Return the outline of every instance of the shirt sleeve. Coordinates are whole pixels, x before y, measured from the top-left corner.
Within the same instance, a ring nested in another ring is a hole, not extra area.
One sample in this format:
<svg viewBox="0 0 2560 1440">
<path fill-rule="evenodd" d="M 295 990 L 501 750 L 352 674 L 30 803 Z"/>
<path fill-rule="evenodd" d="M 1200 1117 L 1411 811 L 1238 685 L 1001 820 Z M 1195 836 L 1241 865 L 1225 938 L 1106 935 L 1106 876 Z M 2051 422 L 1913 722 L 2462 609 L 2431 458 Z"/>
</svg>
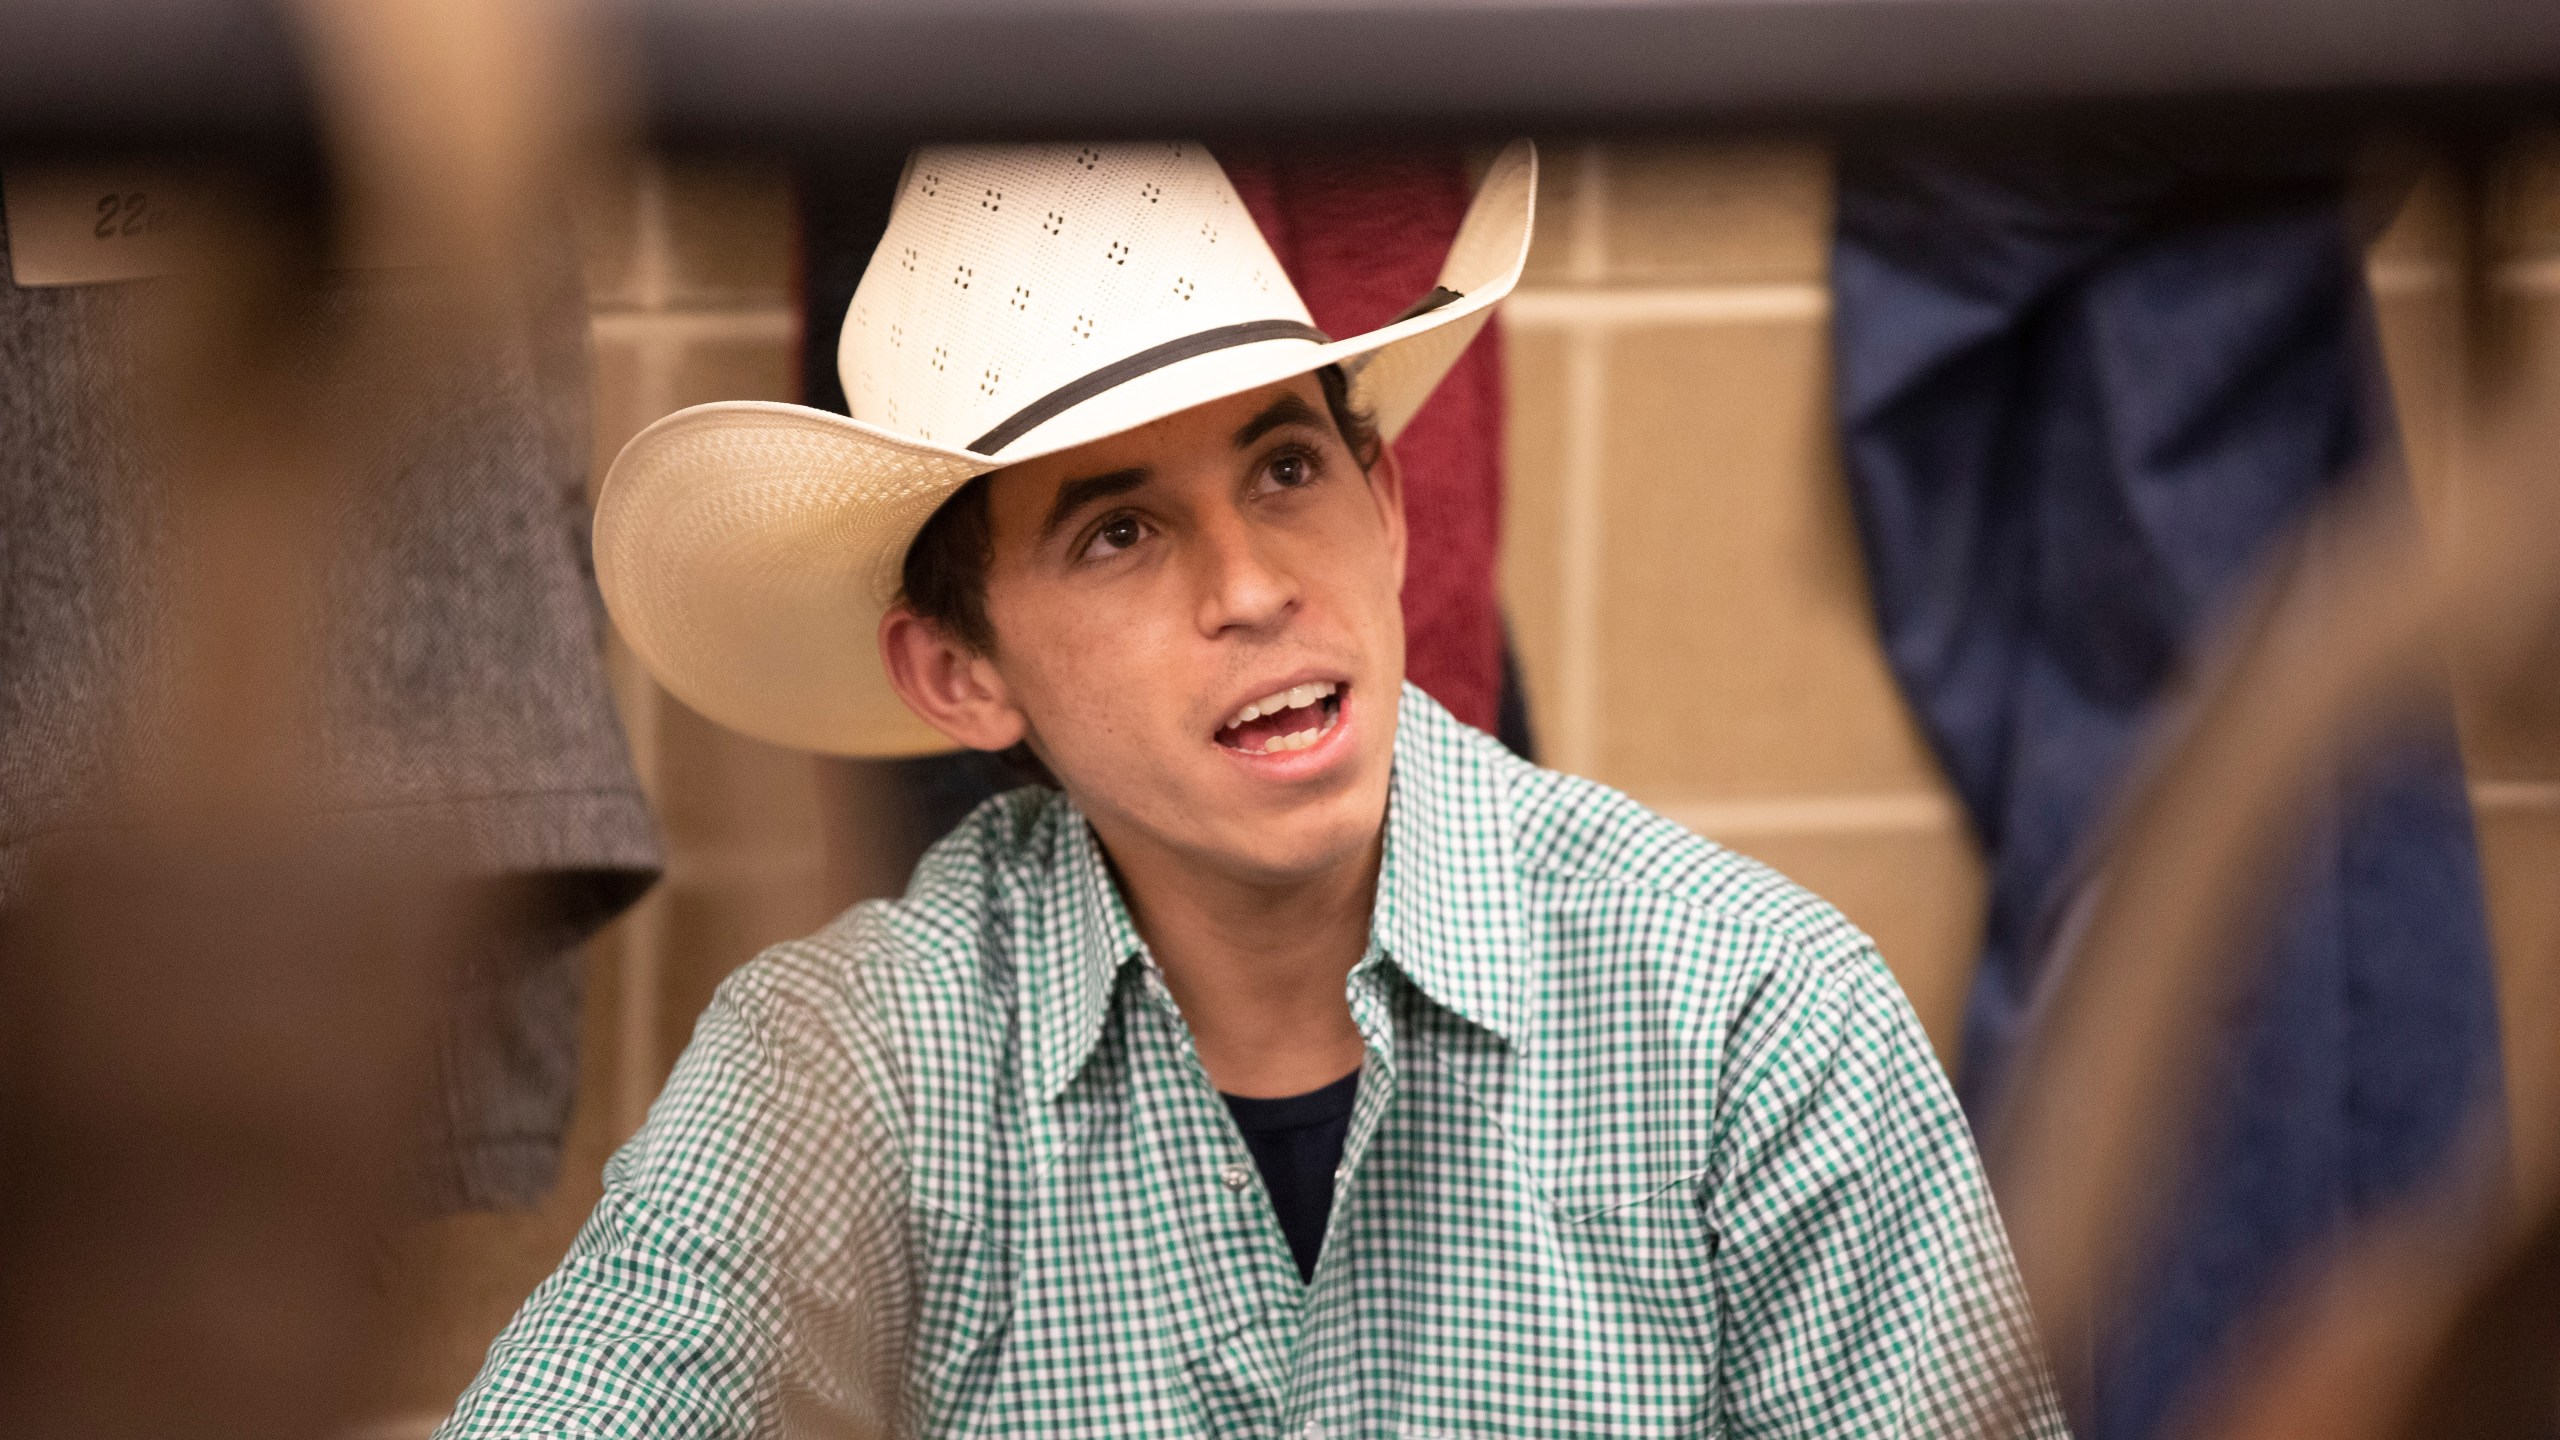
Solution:
<svg viewBox="0 0 2560 1440">
<path fill-rule="evenodd" d="M 903 1100 L 886 1011 L 849 990 L 843 957 L 806 943 L 772 952 L 723 984 L 643 1127 L 607 1167 L 604 1195 L 557 1271 L 538 1287 L 493 1345 L 484 1367 L 434 1440 L 511 1440 L 638 1436 L 718 1440 L 788 1433 L 887 1433 L 897 1418 L 911 1284 L 906 1238 Z"/>
<path fill-rule="evenodd" d="M 1727 1434 L 1737 1437 L 2008 1435 L 2063 1438 L 2068 1432 L 2029 1320 L 2020 1281 L 1966 1125 L 1915 1015 L 1864 939 L 1775 968 L 1738 1015 L 1716 1119 L 1716 1151 L 1706 1203 L 1717 1230 L 1718 1355 Z"/>
</svg>

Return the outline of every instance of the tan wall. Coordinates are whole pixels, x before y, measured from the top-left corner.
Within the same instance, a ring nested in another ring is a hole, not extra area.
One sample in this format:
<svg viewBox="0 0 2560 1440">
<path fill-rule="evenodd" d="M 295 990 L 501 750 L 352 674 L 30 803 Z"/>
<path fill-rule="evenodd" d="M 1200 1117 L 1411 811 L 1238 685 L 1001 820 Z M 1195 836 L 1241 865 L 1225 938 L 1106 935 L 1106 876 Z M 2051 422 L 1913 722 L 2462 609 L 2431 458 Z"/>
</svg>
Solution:
<svg viewBox="0 0 2560 1440">
<path fill-rule="evenodd" d="M 1797 143 L 1548 145 L 1541 235 L 1524 289 L 1508 304 L 1513 438 L 1504 581 L 1549 762 L 1614 783 L 1706 834 L 1767 861 L 1837 903 L 1879 942 L 1943 1051 L 1953 1038 L 1977 929 L 1983 876 L 1974 846 L 1878 655 L 1829 422 L 1824 263 L 1830 184 L 1823 151 Z M 847 829 L 858 830 L 841 770 L 723 733 L 666 698 L 617 650 L 612 660 L 640 772 L 659 805 L 672 859 L 668 881 L 593 947 L 584 1086 L 565 1176 L 545 1206 L 523 1215 L 456 1217 L 416 1228 L 384 1255 L 386 1361 L 376 1390 L 381 1440 L 422 1434 L 475 1369 L 490 1337 L 560 1254 L 597 1194 L 602 1159 L 638 1123 L 716 980 L 764 944 L 812 929 L 859 889 L 879 883 L 845 864 Z M 636 428 L 678 406 L 715 398 L 797 398 L 787 193 L 774 177 L 743 170 L 652 171 L 595 189 L 585 208 L 595 306 L 598 470 Z M 2509 1057 L 2521 1090 L 2560 1071 L 2560 687 L 2499 709 L 2466 697 L 2463 717 L 2506 977 Z M 2431 521 L 2455 516 L 2465 480 L 2454 413 L 2463 392 L 2443 205 L 2425 193 L 2376 252 L 2375 281 L 2417 478 Z M 2503 284 L 2538 313 L 2560 320 L 2560 183 L 2531 187 Z M 2519 1125 L 2560 1123 L 2528 1105 Z"/>
</svg>

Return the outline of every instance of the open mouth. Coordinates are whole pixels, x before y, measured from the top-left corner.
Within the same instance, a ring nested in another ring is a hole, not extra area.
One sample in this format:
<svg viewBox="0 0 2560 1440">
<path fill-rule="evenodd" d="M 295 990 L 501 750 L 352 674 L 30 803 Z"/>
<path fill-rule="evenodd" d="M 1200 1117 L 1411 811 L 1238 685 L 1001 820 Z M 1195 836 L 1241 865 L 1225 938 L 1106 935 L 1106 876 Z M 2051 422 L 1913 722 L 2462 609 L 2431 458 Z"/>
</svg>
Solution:
<svg viewBox="0 0 2560 1440">
<path fill-rule="evenodd" d="M 1246 704 L 1214 736 L 1219 745 L 1246 754 L 1275 754 L 1304 749 L 1315 744 L 1338 723 L 1346 685 L 1330 681 L 1309 681 Z"/>
</svg>

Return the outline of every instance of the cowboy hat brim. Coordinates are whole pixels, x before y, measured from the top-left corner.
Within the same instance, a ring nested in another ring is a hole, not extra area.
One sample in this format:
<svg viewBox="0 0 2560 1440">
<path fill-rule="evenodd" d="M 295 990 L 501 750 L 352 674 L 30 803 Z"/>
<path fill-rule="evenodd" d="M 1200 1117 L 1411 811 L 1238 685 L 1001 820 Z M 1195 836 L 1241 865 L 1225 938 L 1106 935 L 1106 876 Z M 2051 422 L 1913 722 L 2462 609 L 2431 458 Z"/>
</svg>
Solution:
<svg viewBox="0 0 2560 1440">
<path fill-rule="evenodd" d="M 970 478 L 1135 428 L 1181 411 L 1339 363 L 1350 376 L 1352 397 L 1392 440 L 1419 409 L 1521 275 L 1534 218 L 1536 155 L 1525 140 L 1505 149 L 1488 171 L 1443 265 L 1435 295 L 1454 298 L 1360 336 L 1331 342 L 1289 336 L 1225 347 L 1158 366 L 1079 402 L 990 454 L 926 442 L 824 410 L 773 402 L 721 402 L 685 408 L 647 427 L 620 451 L 601 490 L 595 522 L 596 575 L 606 604 L 626 642 L 670 692 L 705 716 L 760 740 L 821 753 L 883 757 L 950 751 L 954 744 L 910 713 L 888 682 L 873 639 L 881 617 L 897 599 L 906 549 L 932 513 Z"/>
</svg>

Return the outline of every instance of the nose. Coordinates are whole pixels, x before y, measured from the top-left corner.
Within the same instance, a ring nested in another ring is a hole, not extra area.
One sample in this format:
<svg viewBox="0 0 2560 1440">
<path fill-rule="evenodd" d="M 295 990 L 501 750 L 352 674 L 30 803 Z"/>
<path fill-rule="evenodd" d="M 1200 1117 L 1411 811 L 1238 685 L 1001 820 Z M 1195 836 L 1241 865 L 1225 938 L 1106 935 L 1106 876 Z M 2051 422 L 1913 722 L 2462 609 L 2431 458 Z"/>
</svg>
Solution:
<svg viewBox="0 0 2560 1440">
<path fill-rule="evenodd" d="M 1211 518 L 1199 529 L 1196 556 L 1201 633 L 1213 638 L 1231 631 L 1263 631 L 1281 623 L 1299 606 L 1300 590 L 1295 576 L 1272 549 L 1272 537 L 1260 533 L 1241 516 L 1229 512 Z"/>
</svg>

